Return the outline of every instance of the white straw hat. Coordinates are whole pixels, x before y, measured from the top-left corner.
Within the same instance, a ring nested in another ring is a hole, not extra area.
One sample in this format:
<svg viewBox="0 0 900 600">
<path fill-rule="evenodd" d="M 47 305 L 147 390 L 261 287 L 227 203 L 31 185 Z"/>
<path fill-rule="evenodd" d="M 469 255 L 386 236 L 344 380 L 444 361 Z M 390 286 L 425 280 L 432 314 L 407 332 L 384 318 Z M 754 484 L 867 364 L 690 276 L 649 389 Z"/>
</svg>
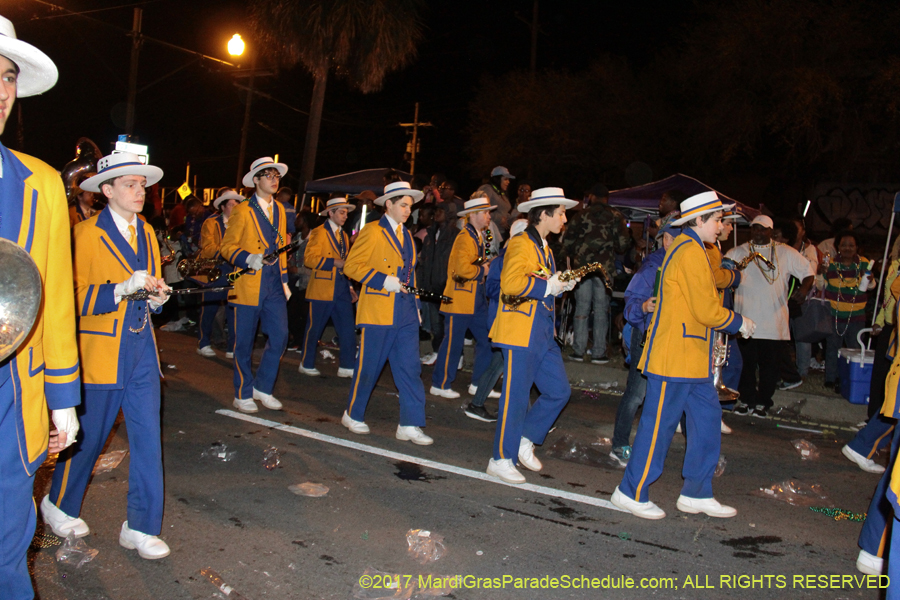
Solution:
<svg viewBox="0 0 900 600">
<path fill-rule="evenodd" d="M 466 201 L 464 204 L 464 210 L 458 211 L 457 216 L 464 216 L 470 213 L 481 211 L 490 211 L 495 210 L 498 206 L 491 206 L 488 197 L 479 197 Z"/>
<path fill-rule="evenodd" d="M 58 70 L 52 60 L 44 53 L 28 43 L 17 39 L 13 24 L 4 17 L 0 16 L 0 54 L 16 64 L 20 71 L 17 80 L 17 97 L 27 97 L 43 93 L 52 88 L 58 80 Z"/>
<path fill-rule="evenodd" d="M 541 206 L 556 205 L 561 205 L 568 209 L 578 205 L 578 201 L 565 198 L 563 188 L 550 187 L 535 189 L 532 193 L 529 200 L 521 203 L 516 207 L 519 212 L 524 214 L 529 212 L 533 208 Z"/>
<path fill-rule="evenodd" d="M 348 212 L 352 212 L 357 207 L 343 198 L 337 198 L 329 199 L 324 210 L 317 213 L 321 216 L 327 216 L 330 210 L 340 208 L 346 208 Z"/>
<path fill-rule="evenodd" d="M 227 190 L 224 192 L 213 201 L 213 206 L 217 211 L 222 203 L 228 200 L 234 199 L 240 202 L 244 201 L 246 199 L 244 197 L 232 190 Z"/>
<path fill-rule="evenodd" d="M 424 197 L 424 193 L 419 190 L 414 190 L 410 188 L 410 183 L 403 181 L 391 183 L 384 188 L 383 195 L 374 200 L 374 205 L 383 206 L 386 200 L 397 197 L 410 196 L 415 203 Z"/>
<path fill-rule="evenodd" d="M 681 202 L 680 206 L 681 217 L 671 223 L 674 226 L 679 226 L 693 219 L 698 216 L 719 211 L 725 211 L 733 208 L 734 204 L 723 205 L 715 191 L 708 191 L 690 197 Z"/>
<path fill-rule="evenodd" d="M 252 163 L 249 171 L 244 176 L 242 180 L 242 185 L 245 187 L 254 188 L 255 186 L 253 179 L 254 177 L 259 171 L 270 168 L 275 168 L 282 178 L 287 173 L 288 169 L 287 165 L 283 163 L 276 163 L 272 157 L 263 157 L 258 159 L 257 159 Z"/>
<path fill-rule="evenodd" d="M 93 192 L 100 192 L 100 185 L 107 180 L 128 175 L 144 176 L 147 180 L 146 185 L 150 186 L 160 181 L 163 176 L 163 171 L 158 167 L 141 163 L 137 155 L 126 152 L 120 152 L 103 157 L 98 162 L 98 173 L 82 182 L 80 186 L 82 190 Z"/>
</svg>

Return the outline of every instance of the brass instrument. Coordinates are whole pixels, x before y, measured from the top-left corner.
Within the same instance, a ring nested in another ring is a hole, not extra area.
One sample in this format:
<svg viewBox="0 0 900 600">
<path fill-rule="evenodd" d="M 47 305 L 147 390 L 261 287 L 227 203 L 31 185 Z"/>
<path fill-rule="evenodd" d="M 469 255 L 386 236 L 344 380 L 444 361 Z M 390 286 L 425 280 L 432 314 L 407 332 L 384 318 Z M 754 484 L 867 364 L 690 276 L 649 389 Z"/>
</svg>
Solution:
<svg viewBox="0 0 900 600">
<path fill-rule="evenodd" d="M 176 252 L 169 241 L 169 235 L 164 235 L 166 236 L 162 236 L 162 240 L 169 253 L 168 255 L 160 257 L 160 265 L 164 267 L 170 264 L 175 260 L 176 256 Z"/>
<path fill-rule="evenodd" d="M 603 277 L 605 286 L 611 289 L 609 277 L 607 272 L 601 263 L 600 262 L 590 263 L 579 268 L 567 270 L 560 273 L 558 279 L 562 282 L 567 282 L 582 277 L 593 272 L 599 271 Z M 520 305 L 528 301 L 535 300 L 526 296 L 518 296 L 500 293 L 500 301 L 510 308 L 515 309 Z M 530 276 L 540 277 L 545 279 L 550 276 L 549 271 L 545 270 L 533 272 Z"/>
<path fill-rule="evenodd" d="M 75 197 L 76 181 L 79 176 L 86 174 L 92 174 L 97 172 L 97 161 L 104 155 L 95 143 L 87 137 L 81 137 L 76 144 L 76 158 L 68 162 L 60 172 L 63 182 L 68 201 L 72 202 Z"/>
<path fill-rule="evenodd" d="M 28 252 L 16 244 L 5 239 L 0 239 L 0 263 L 3 267 L 0 271 L 0 361 L 4 360 L 16 351 L 31 331 L 42 303 L 42 280 L 37 266 Z"/>
<path fill-rule="evenodd" d="M 177 268 L 180 275 L 184 278 L 200 276 L 205 276 L 211 281 L 219 279 L 222 274 L 218 259 L 214 258 L 195 258 L 193 259 L 183 259 L 178 263 Z"/>
<path fill-rule="evenodd" d="M 769 270 L 775 270 L 776 266 L 768 259 L 758 252 L 754 251 L 740 261 L 736 262 L 734 268 L 738 270 L 743 270 L 754 260 L 762 262 Z"/>
<path fill-rule="evenodd" d="M 713 383 L 718 395 L 720 403 L 729 403 L 736 402 L 740 396 L 739 392 L 725 386 L 722 380 L 722 371 L 724 366 L 727 362 L 729 352 L 727 338 L 725 332 L 716 332 L 715 337 L 713 353 Z"/>
</svg>

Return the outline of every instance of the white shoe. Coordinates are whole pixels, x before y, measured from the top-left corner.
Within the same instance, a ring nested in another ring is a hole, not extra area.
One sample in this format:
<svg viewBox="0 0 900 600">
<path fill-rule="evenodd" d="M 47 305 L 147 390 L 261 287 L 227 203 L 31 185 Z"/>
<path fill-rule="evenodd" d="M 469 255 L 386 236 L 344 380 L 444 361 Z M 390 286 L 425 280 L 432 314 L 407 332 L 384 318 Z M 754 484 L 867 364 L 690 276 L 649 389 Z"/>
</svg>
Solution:
<svg viewBox="0 0 900 600">
<path fill-rule="evenodd" d="M 693 514 L 703 513 L 711 517 L 724 518 L 729 518 L 737 515 L 737 510 L 730 506 L 722 505 L 713 498 L 699 499 L 680 495 L 675 505 L 680 511 Z"/>
<path fill-rule="evenodd" d="M 234 357 L 234 353 L 230 351 L 225 353 L 225 357 L 228 359 L 233 359 Z"/>
<path fill-rule="evenodd" d="M 315 368 L 306 368 L 301 364 L 299 367 L 298 371 L 302 374 L 310 376 L 320 376 L 321 374 L 319 370 Z"/>
<path fill-rule="evenodd" d="M 461 355 L 459 361 L 458 366 L 458 370 L 462 370 L 464 366 L 464 355 Z"/>
<path fill-rule="evenodd" d="M 676 427 L 675 433 L 682 433 L 682 429 L 680 421 L 679 422 Z"/>
<path fill-rule="evenodd" d="M 434 352 L 431 352 L 419 358 L 422 365 L 434 365 L 437 360 L 438 354 Z"/>
<path fill-rule="evenodd" d="M 433 443 L 433 439 L 424 433 L 420 427 L 416 426 L 404 426 L 398 425 L 395 437 L 399 440 L 404 441 L 410 441 L 418 445 L 430 445 Z"/>
<path fill-rule="evenodd" d="M 857 569 L 861 572 L 868 575 L 883 575 L 884 559 L 873 555 L 864 550 L 860 550 L 856 564 Z"/>
<path fill-rule="evenodd" d="M 842 453 L 845 457 L 858 465 L 863 471 L 871 473 L 880 474 L 884 472 L 885 468 L 855 451 L 848 444 L 842 447 Z"/>
<path fill-rule="evenodd" d="M 475 384 L 470 384 L 468 391 L 469 395 L 473 396 L 477 395 L 478 388 Z M 495 390 L 491 390 L 488 394 L 487 398 L 495 399 L 500 398 L 501 394 Z"/>
<path fill-rule="evenodd" d="M 358 434 L 369 434 L 370 430 L 367 424 L 361 421 L 357 421 L 348 416 L 350 415 L 345 410 L 340 423 L 347 428 L 353 433 Z"/>
<path fill-rule="evenodd" d="M 455 399 L 460 397 L 459 393 L 451 389 L 445 389 L 439 388 L 435 386 L 431 386 L 429 393 L 432 395 L 438 396 L 450 399 Z"/>
<path fill-rule="evenodd" d="M 253 399 L 244 399 L 234 398 L 233 406 L 241 412 L 246 413 L 258 413 L 258 408 Z"/>
<path fill-rule="evenodd" d="M 347 368 L 339 368 L 337 372 L 337 377 L 342 378 L 353 378 L 355 370 Z"/>
<path fill-rule="evenodd" d="M 51 502 L 49 500 L 49 494 L 43 498 L 41 505 L 41 511 L 43 520 L 57 537 L 66 538 L 71 532 L 77 538 L 85 537 L 91 532 L 85 521 L 80 518 L 74 518 L 69 516 Z"/>
<path fill-rule="evenodd" d="M 253 400 L 260 400 L 263 406 L 271 410 L 282 410 L 283 404 L 272 395 L 261 392 L 254 388 L 253 391 Z"/>
<path fill-rule="evenodd" d="M 521 437 L 518 453 L 518 461 L 520 465 L 524 466 L 530 470 L 536 472 L 542 470 L 542 463 L 534 455 L 534 445 L 531 441 L 524 437 Z"/>
<path fill-rule="evenodd" d="M 724 423 L 724 419 L 721 422 L 721 433 L 724 434 L 731 434 L 733 431 L 728 425 Z"/>
<path fill-rule="evenodd" d="M 156 536 L 149 535 L 130 529 L 126 521 L 123 523 L 119 538 L 119 542 L 121 546 L 127 549 L 137 549 L 139 554 L 142 558 L 150 560 L 163 558 L 170 554 L 170 550 L 167 544 Z"/>
<path fill-rule="evenodd" d="M 508 483 L 515 484 L 521 484 L 526 482 L 526 478 L 516 469 L 511 459 L 502 459 L 498 460 L 490 459 L 486 472 L 487 474 L 498 478 Z"/>
<path fill-rule="evenodd" d="M 197 353 L 202 356 L 212 358 L 216 357 L 216 352 L 208 345 L 203 347 L 196 350 Z"/>
<path fill-rule="evenodd" d="M 474 340 L 469 338 L 464 338 L 464 346 L 473 346 L 474 344 Z"/>
<path fill-rule="evenodd" d="M 628 497 L 620 491 L 617 486 L 610 500 L 613 505 L 638 517 L 651 520 L 658 520 L 664 518 L 666 513 L 651 501 L 643 502 L 639 502 Z"/>
</svg>

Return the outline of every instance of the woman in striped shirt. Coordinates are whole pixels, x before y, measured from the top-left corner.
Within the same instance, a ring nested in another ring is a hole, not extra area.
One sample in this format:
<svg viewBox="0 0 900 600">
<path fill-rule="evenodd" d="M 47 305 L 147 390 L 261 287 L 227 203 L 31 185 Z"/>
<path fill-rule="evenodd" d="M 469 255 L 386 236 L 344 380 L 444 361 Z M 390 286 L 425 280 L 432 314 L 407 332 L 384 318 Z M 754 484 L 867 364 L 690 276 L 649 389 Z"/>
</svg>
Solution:
<svg viewBox="0 0 900 600">
<path fill-rule="evenodd" d="M 838 352 L 843 345 L 853 348 L 858 345 L 857 336 L 859 330 L 865 327 L 865 313 L 868 296 L 866 292 L 859 289 L 860 279 L 865 276 L 869 260 L 858 254 L 858 237 L 851 231 L 844 231 L 836 236 L 835 245 L 838 251 L 837 259 L 830 263 L 825 274 L 826 283 L 825 296 L 830 301 L 833 320 L 832 325 L 832 333 L 826 338 L 826 364 L 825 373 L 826 387 L 834 386 L 835 390 L 840 394 L 840 385 L 838 379 Z M 872 287 L 871 279 L 868 284 Z"/>
</svg>

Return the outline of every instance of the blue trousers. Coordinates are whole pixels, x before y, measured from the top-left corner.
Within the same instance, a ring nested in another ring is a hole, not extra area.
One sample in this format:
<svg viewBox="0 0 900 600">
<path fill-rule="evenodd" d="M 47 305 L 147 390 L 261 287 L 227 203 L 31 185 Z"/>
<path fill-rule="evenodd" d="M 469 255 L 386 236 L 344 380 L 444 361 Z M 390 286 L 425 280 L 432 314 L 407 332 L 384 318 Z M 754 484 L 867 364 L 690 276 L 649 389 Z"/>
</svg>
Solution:
<svg viewBox="0 0 900 600">
<path fill-rule="evenodd" d="M 250 399 L 254 388 L 263 393 L 271 394 L 274 388 L 281 358 L 287 346 L 288 336 L 287 305 L 282 291 L 279 287 L 278 293 L 269 293 L 262 298 L 258 306 L 235 305 L 234 386 L 236 398 Z M 251 360 L 257 329 L 268 337 L 255 377 L 251 369 Z"/>
<path fill-rule="evenodd" d="M 352 379 L 347 409 L 349 416 L 358 421 L 364 421 L 366 408 L 385 363 L 389 361 L 394 382 L 399 392 L 400 412 L 399 425 L 425 427 L 425 394 L 421 376 L 421 364 L 419 360 L 419 328 L 417 320 L 395 328 L 391 327 L 363 326 L 359 354 L 354 375 Z"/>
<path fill-rule="evenodd" d="M 888 548 L 892 541 L 892 534 L 888 531 L 890 526 L 894 523 L 894 513 L 892 505 L 886 495 L 894 465 L 900 445 L 900 437 L 895 427 L 892 437 L 890 459 L 886 470 L 880 479 L 876 487 L 868 509 L 866 519 L 863 525 L 858 541 L 859 547 L 872 555 L 888 559 Z M 867 427 L 860 431 L 860 434 L 877 420 L 873 418 Z M 878 419 L 884 419 L 879 415 Z M 895 532 L 898 527 L 894 527 Z"/>
<path fill-rule="evenodd" d="M 201 305 L 201 311 L 199 324 L 200 336 L 198 347 L 201 348 L 211 345 L 211 333 L 216 314 L 220 306 L 225 305 L 225 309 L 227 332 L 227 346 L 228 350 L 233 352 L 235 339 L 234 324 L 234 310 L 232 306 L 227 305 L 227 292 L 208 292 L 203 294 L 203 299 Z"/>
<path fill-rule="evenodd" d="M 636 328 L 631 328 L 631 334 L 630 347 L 631 357 L 628 377 L 625 390 L 617 408 L 612 444 L 612 448 L 620 448 L 629 445 L 631 431 L 637 411 L 643 402 L 647 386 L 647 380 L 637 367 L 641 359 L 643 350 L 642 345 L 644 333 Z"/>
<path fill-rule="evenodd" d="M 518 450 L 522 436 L 538 445 L 542 445 L 548 432 L 569 400 L 571 391 L 559 347 L 551 337 L 542 343 L 525 348 L 503 348 L 505 378 L 500 400 L 493 452 L 494 460 L 512 459 L 514 464 L 518 464 Z M 541 394 L 529 409 L 531 385 L 536 385 Z"/>
<path fill-rule="evenodd" d="M 485 303 L 481 302 L 481 306 L 477 307 L 475 313 L 471 315 L 444 313 L 446 328 L 446 333 L 441 343 L 432 378 L 432 385 L 442 389 L 450 388 L 456 377 L 459 360 L 463 350 L 466 330 L 471 331 L 475 342 L 475 360 L 471 382 L 476 384 L 487 369 L 491 361 L 491 343 L 488 335 L 487 320 L 487 308 Z"/>
<path fill-rule="evenodd" d="M 900 581 L 900 561 L 888 561 L 887 566 L 887 574 L 892 582 Z M 900 552 L 900 526 L 894 526 L 892 530 L 890 543 L 892 550 Z M 889 585 L 886 592 L 886 600 L 900 600 L 900 586 L 896 585 Z"/>
<path fill-rule="evenodd" d="M 685 496 L 700 499 L 713 497 L 711 482 L 719 459 L 721 440 L 720 425 L 722 412 L 717 393 L 711 381 L 699 383 L 684 383 L 648 378 L 647 391 L 642 414 L 632 449 L 632 454 L 619 488 L 622 493 L 639 502 L 649 501 L 649 486 L 657 480 L 661 474 L 672 438 L 683 412 L 686 416 L 687 444 L 682 474 L 685 479 L 681 494 Z"/>
<path fill-rule="evenodd" d="M 489 394 L 493 389 L 502 374 L 504 362 L 502 351 L 498 348 L 493 348 L 491 354 L 491 361 L 487 369 L 477 381 L 477 385 L 478 391 L 472 401 L 473 406 L 484 406 L 486 400 Z"/>
<path fill-rule="evenodd" d="M 35 532 L 36 514 L 33 499 L 33 477 L 28 474 L 24 467 L 19 453 L 17 425 L 18 419 L 14 395 L 14 384 L 12 378 L 8 378 L 0 388 L 0 403 L 5 409 L 0 416 L 0 483 L 0 598 L 15 600 L 31 600 L 34 596 L 32 584 L 27 565 L 27 552 Z"/>
<path fill-rule="evenodd" d="M 317 344 L 330 318 L 333 322 L 338 338 L 340 349 L 340 368 L 352 369 L 355 365 L 356 350 L 355 323 L 351 301 L 325 301 L 309 300 L 309 313 L 304 340 L 304 347 L 302 365 L 306 368 L 311 369 L 315 367 Z"/>
<path fill-rule="evenodd" d="M 850 448 L 869 459 L 873 457 L 877 451 L 891 443 L 891 435 L 896 423 L 895 419 L 888 418 L 878 414 L 869 420 L 865 427 L 860 430 L 849 444 Z"/>
<path fill-rule="evenodd" d="M 49 500 L 69 516 L 76 517 L 80 515 L 84 496 L 92 471 L 113 426 L 121 407 L 125 420 L 129 444 L 129 481 L 127 519 L 130 528 L 149 535 L 159 535 L 162 523 L 164 498 L 160 421 L 160 380 L 156 346 L 148 328 L 140 334 L 125 332 L 122 342 L 124 388 L 109 390 L 85 389 L 79 415 L 81 427 L 78 441 L 60 456 L 53 474 Z"/>
</svg>

